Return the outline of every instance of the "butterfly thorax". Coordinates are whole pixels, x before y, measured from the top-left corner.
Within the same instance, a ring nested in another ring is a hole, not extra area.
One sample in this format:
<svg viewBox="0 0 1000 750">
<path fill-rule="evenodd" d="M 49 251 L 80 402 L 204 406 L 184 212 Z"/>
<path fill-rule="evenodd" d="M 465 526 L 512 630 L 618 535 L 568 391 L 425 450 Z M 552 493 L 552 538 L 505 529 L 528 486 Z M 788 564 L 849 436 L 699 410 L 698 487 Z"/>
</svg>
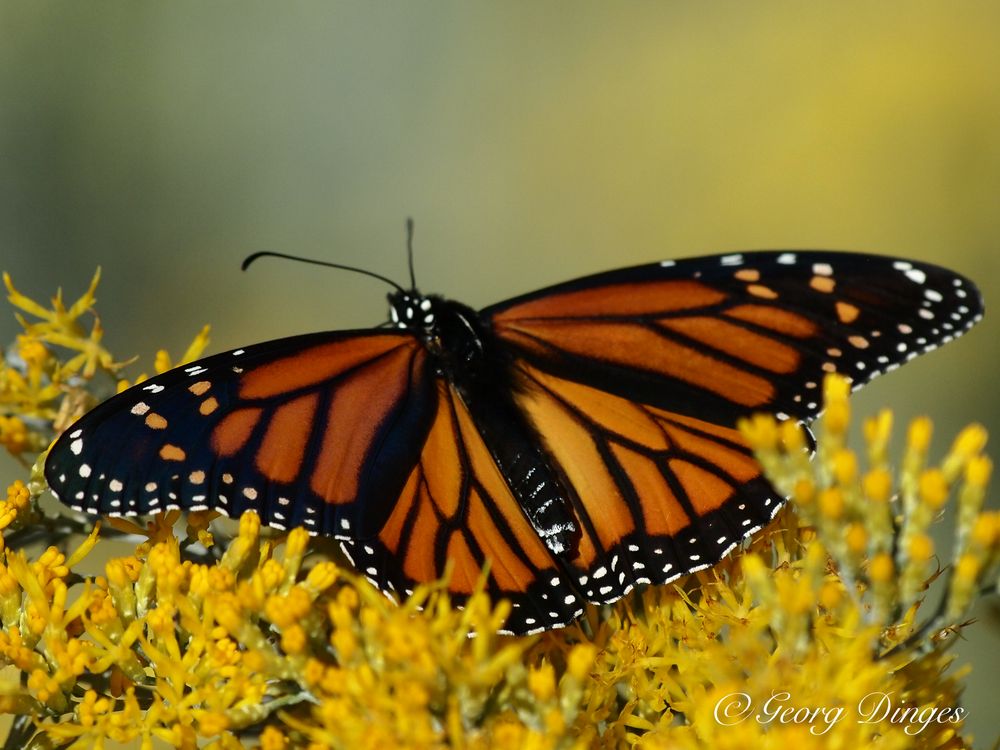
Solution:
<svg viewBox="0 0 1000 750">
<path fill-rule="evenodd" d="M 485 361 L 484 340 L 486 333 L 476 312 L 467 306 L 446 299 L 438 295 L 423 295 L 414 289 L 408 292 L 396 292 L 389 295 L 391 323 L 399 328 L 409 330 L 421 339 L 429 352 L 433 355 L 439 375 L 451 381 L 477 377 Z"/>
</svg>

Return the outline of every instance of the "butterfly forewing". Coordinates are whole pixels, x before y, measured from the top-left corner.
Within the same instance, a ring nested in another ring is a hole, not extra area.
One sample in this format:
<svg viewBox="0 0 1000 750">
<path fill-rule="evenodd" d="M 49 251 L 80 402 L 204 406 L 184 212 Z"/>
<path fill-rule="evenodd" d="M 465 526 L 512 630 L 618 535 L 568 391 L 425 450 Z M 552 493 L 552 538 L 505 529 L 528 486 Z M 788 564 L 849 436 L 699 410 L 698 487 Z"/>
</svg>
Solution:
<svg viewBox="0 0 1000 750">
<path fill-rule="evenodd" d="M 483 310 L 501 340 L 537 367 L 640 402 L 729 425 L 739 417 L 756 411 L 778 412 L 801 419 L 814 418 L 820 408 L 818 390 L 825 372 L 841 372 L 858 385 L 964 332 L 981 317 L 982 304 L 975 286 L 963 277 L 933 265 L 869 255 L 804 251 L 800 252 L 757 252 L 672 261 L 599 274 L 520 297 Z"/>
<path fill-rule="evenodd" d="M 412 335 L 369 332 L 344 332 L 308 335 L 266 343 L 214 356 L 153 378 L 103 403 L 70 428 L 54 445 L 46 462 L 46 475 L 54 493 L 74 508 L 101 514 L 144 513 L 177 506 L 188 510 L 210 507 L 236 517 L 246 510 L 258 511 L 265 523 L 281 528 L 303 525 L 313 532 L 351 537 L 375 534 L 389 515 L 434 417 L 433 381 L 426 351 Z"/>
</svg>

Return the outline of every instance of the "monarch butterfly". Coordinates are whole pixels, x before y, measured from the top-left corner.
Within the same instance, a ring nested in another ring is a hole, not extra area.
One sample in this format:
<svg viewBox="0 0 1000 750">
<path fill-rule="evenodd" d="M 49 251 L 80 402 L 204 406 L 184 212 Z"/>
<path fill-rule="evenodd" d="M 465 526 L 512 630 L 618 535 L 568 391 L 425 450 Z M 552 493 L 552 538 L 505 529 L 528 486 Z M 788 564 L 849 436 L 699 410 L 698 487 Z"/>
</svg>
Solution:
<svg viewBox="0 0 1000 750">
<path fill-rule="evenodd" d="M 579 615 L 585 602 L 611 602 L 641 583 L 661 583 L 713 564 L 771 519 L 783 502 L 765 480 L 734 423 L 757 410 L 806 421 L 818 416 L 818 386 L 825 372 L 843 372 L 858 385 L 963 333 L 982 317 L 981 295 L 969 280 L 934 265 L 871 255 L 808 251 L 761 251 L 666 261 L 591 275 L 477 310 L 460 303 L 398 286 L 388 296 L 391 322 L 374 329 L 314 333 L 262 343 L 209 357 L 152 378 L 104 402 L 64 432 L 48 455 L 44 474 L 55 495 L 75 510 L 106 515 L 146 514 L 169 508 L 212 509 L 233 517 L 252 509 L 272 528 L 303 526 L 312 533 L 336 537 L 355 566 L 385 592 L 409 593 L 417 583 L 438 579 L 451 564 L 450 591 L 459 602 L 470 593 L 488 560 L 487 591 L 513 603 L 505 631 L 522 634 L 565 625 Z"/>
</svg>

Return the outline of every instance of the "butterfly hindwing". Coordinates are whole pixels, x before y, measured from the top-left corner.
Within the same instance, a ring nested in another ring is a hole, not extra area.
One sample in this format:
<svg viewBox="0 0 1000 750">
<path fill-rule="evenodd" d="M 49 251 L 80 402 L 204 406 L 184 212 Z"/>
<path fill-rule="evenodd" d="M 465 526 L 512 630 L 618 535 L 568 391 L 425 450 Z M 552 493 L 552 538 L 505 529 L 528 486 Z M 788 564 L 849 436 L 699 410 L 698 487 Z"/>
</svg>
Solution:
<svg viewBox="0 0 1000 750">
<path fill-rule="evenodd" d="M 769 521 L 784 502 L 761 477 L 760 468 L 738 430 L 644 405 L 522 365 L 524 384 L 518 400 L 544 439 L 551 458 L 561 466 L 581 536 L 571 561 L 578 585 L 590 601 L 614 601 L 638 583 L 664 583 L 681 575 L 714 564 L 745 537 Z"/>
<path fill-rule="evenodd" d="M 825 372 L 840 372 L 860 384 L 964 332 L 981 317 L 982 303 L 975 285 L 957 274 L 929 264 L 852 253 L 767 251 L 669 261 L 599 274 L 552 287 L 489 307 L 482 312 L 499 338 L 521 357 L 542 369 L 647 404 L 732 426 L 737 417 L 757 411 L 781 413 L 800 419 L 814 418 L 820 409 L 818 389 Z"/>
<path fill-rule="evenodd" d="M 567 581 L 565 562 L 552 554 L 532 526 L 508 487 L 461 398 L 450 384 L 438 382 L 436 417 L 419 459 L 384 527 L 375 538 L 342 543 L 345 553 L 380 589 L 408 594 L 419 584 L 435 582 L 448 573 L 449 591 L 458 603 L 463 602 L 474 588 L 485 565 L 489 563 L 486 592 L 509 599 L 513 608 L 505 627 L 507 631 L 519 633 L 545 629 L 568 623 L 582 611 L 582 600 L 573 592 L 577 589 Z"/>
<path fill-rule="evenodd" d="M 434 417 L 433 381 L 425 350 L 416 338 L 404 333 L 338 332 L 287 338 L 217 355 L 153 378 L 104 402 L 71 427 L 54 445 L 46 461 L 46 474 L 53 491 L 70 506 L 93 513 L 128 515 L 176 507 L 189 510 L 210 507 L 235 517 L 247 510 L 257 510 L 264 522 L 283 529 L 302 524 L 310 531 L 345 537 L 374 535 L 388 517 Z"/>
</svg>

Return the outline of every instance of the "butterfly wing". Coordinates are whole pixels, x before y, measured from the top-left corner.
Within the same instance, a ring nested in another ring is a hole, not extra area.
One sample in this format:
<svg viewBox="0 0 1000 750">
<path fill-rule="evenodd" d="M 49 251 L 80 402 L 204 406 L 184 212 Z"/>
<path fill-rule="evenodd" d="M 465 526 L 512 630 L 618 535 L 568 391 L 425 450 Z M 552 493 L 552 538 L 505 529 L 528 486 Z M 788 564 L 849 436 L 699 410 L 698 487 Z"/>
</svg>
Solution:
<svg viewBox="0 0 1000 750">
<path fill-rule="evenodd" d="M 191 510 L 210 507 L 237 518 L 245 510 L 257 510 L 263 522 L 281 529 L 301 524 L 313 532 L 350 538 L 373 535 L 382 527 L 418 456 L 436 409 L 433 375 L 424 346 L 411 334 L 361 331 L 312 334 L 273 341 L 217 355 L 150 379 L 104 402 L 68 429 L 49 451 L 45 471 L 50 487 L 62 501 L 80 511 L 112 515 L 129 515 L 176 507 Z"/>
<path fill-rule="evenodd" d="M 407 592 L 450 573 L 449 589 L 459 603 L 470 594 L 488 560 L 487 591 L 511 599 L 514 606 L 507 628 L 517 633 L 568 622 L 581 612 L 582 601 L 575 598 L 548 601 L 552 578 L 558 581 L 564 564 L 550 553 L 510 491 L 454 386 L 435 376 L 425 347 L 410 334 L 367 332 L 315 334 L 279 340 L 213 356 L 148 380 L 106 401 L 73 425 L 54 445 L 46 461 L 46 476 L 56 496 L 77 510 L 108 515 L 143 514 L 173 507 L 189 510 L 213 508 L 234 517 L 252 509 L 272 528 L 303 526 L 310 531 L 341 538 L 346 555 L 383 591 Z"/>
<path fill-rule="evenodd" d="M 982 317 L 982 300 L 971 281 L 937 266 L 877 256 L 846 253 L 804 252 L 758 252 L 670 261 L 599 274 L 538 291 L 482 310 L 498 337 L 522 359 L 546 371 L 633 400 L 726 425 L 753 411 L 768 411 L 805 419 L 815 418 L 820 408 L 818 389 L 825 372 L 840 372 L 858 385 L 964 332 Z"/>
<path fill-rule="evenodd" d="M 496 337 L 511 351 L 520 386 L 515 396 L 566 480 L 571 511 L 581 536 L 571 564 L 576 583 L 590 601 L 613 601 L 639 582 L 663 583 L 685 573 L 714 564 L 742 539 L 768 521 L 784 501 L 769 487 L 735 425 L 738 418 L 759 410 L 804 419 L 815 417 L 820 409 L 818 389 L 825 372 L 841 372 L 858 385 L 964 332 L 982 316 L 982 302 L 973 283 L 937 266 L 880 257 L 824 252 L 759 252 L 667 262 L 599 274 L 520 297 L 481 311 Z"/>
<path fill-rule="evenodd" d="M 665 583 L 684 574 L 713 565 L 745 538 L 768 522 L 784 502 L 763 478 L 751 451 L 736 429 L 629 400 L 522 364 L 523 385 L 517 399 L 542 437 L 553 461 L 561 468 L 573 522 L 580 531 L 579 540 L 569 561 L 572 579 L 589 601 L 610 603 L 639 583 Z"/>
<path fill-rule="evenodd" d="M 583 602 L 565 576 L 566 562 L 553 555 L 532 527 L 501 474 L 466 407 L 451 383 L 438 381 L 436 416 L 420 455 L 386 524 L 374 538 L 341 542 L 346 555 L 380 589 L 410 594 L 416 585 L 436 581 L 449 572 L 449 591 L 460 604 L 472 591 L 485 565 L 490 564 L 485 588 L 491 595 L 509 598 L 513 607 L 504 632 L 526 633 L 566 624 L 581 613 Z"/>
</svg>

